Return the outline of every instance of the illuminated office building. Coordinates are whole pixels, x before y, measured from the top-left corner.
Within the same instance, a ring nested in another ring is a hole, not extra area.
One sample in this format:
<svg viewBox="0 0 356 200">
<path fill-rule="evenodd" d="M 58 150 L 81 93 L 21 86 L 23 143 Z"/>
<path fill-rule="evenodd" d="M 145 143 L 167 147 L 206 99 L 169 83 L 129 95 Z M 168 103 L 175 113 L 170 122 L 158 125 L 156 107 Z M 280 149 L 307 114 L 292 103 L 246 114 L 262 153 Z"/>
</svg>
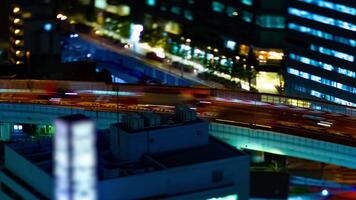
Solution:
<svg viewBox="0 0 356 200">
<path fill-rule="evenodd" d="M 288 62 L 286 63 L 287 69 L 287 86 L 286 91 L 290 94 L 302 95 L 318 99 L 355 107 L 356 103 L 356 9 L 355 1 L 342 0 L 290 0 L 287 11 L 288 13 L 288 21 L 287 25 L 288 33 L 287 41 L 288 45 Z"/>
</svg>

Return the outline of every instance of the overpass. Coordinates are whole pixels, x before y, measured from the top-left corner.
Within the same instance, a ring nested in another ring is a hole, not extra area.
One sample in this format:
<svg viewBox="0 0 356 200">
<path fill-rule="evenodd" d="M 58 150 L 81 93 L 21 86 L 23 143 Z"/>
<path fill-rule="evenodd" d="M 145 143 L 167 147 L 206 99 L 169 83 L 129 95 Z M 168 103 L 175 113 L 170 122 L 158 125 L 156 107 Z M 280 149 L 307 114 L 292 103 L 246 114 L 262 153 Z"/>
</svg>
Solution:
<svg viewBox="0 0 356 200">
<path fill-rule="evenodd" d="M 101 83 L 67 82 L 55 81 L 35 81 L 31 80 L 21 81 L 11 80 L 13 81 L 0 81 L 0 106 L 1 132 L 4 136 L 11 123 L 51 124 L 54 118 L 68 114 L 81 113 L 96 119 L 98 128 L 103 129 L 108 127 L 112 123 L 120 121 L 121 116 L 118 112 L 124 112 L 151 111 L 159 113 L 172 113 L 174 109 L 173 104 L 186 103 L 196 110 L 200 116 L 211 121 L 210 126 L 210 134 L 219 138 L 236 147 L 262 151 L 334 164 L 356 169 L 356 147 L 355 136 L 356 132 L 355 121 L 355 108 L 304 99 L 274 95 L 245 92 L 197 88 L 131 85 L 108 85 Z M 46 95 L 49 85 L 66 90 L 68 94 L 57 98 L 55 93 L 48 94 L 54 96 L 44 100 L 40 95 Z M 325 121 L 332 124 L 328 127 L 318 125 L 317 121 Z M 325 112 L 330 110 L 336 113 Z"/>
</svg>

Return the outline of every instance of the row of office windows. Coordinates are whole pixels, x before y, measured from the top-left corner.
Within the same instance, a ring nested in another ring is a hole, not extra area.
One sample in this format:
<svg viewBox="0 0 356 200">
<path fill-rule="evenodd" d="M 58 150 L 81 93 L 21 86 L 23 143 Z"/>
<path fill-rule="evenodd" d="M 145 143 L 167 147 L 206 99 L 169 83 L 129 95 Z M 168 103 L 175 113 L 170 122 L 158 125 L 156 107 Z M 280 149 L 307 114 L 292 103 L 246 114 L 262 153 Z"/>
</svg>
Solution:
<svg viewBox="0 0 356 200">
<path fill-rule="evenodd" d="M 257 15 L 256 24 L 258 25 L 265 28 L 273 28 L 284 29 L 285 27 L 285 18 L 284 16 L 272 15 L 259 15 L 258 17 Z"/>
<path fill-rule="evenodd" d="M 236 8 L 230 6 L 226 6 L 220 2 L 218 1 L 214 1 L 211 3 L 211 7 L 212 11 L 220 13 L 226 12 L 227 16 L 231 17 L 235 17 L 239 15 L 241 15 L 240 14 Z M 246 21 L 248 22 L 252 22 L 252 20 L 253 16 L 251 12 L 251 18 L 248 11 L 242 11 L 242 16 L 243 20 L 246 16 L 251 20 Z"/>
<path fill-rule="evenodd" d="M 310 65 L 315 67 L 324 69 L 328 71 L 334 71 L 340 74 L 348 76 L 354 78 L 356 78 L 356 72 L 339 67 L 337 67 L 333 66 L 333 65 L 318 61 L 302 56 L 292 53 L 290 53 L 289 56 L 290 59 L 300 62 L 305 64 Z"/>
<path fill-rule="evenodd" d="M 177 6 L 173 6 L 171 7 L 170 8 L 170 12 L 176 15 L 181 15 L 183 13 L 184 18 L 191 21 L 194 19 L 192 12 L 193 11 L 188 10 L 184 10 L 183 12 L 182 8 L 181 8 Z M 149 6 L 153 6 L 152 7 L 156 6 L 156 1 L 154 0 L 146 0 L 146 4 Z M 162 11 L 166 11 L 167 10 L 167 6 L 163 4 L 160 8 Z"/>
<path fill-rule="evenodd" d="M 355 61 L 354 60 L 354 56 L 341 52 L 334 50 L 330 49 L 320 46 L 312 44 L 310 46 L 310 50 L 321 53 L 326 55 L 335 57 L 341 59 L 351 62 Z"/>
<path fill-rule="evenodd" d="M 356 16 L 356 8 L 355 8 L 348 6 L 332 2 L 323 0 L 296 0 L 299 1 L 304 2 L 310 4 L 316 5 L 320 7 L 329 9 L 337 11 L 342 13 L 349 14 L 355 16 Z"/>
<path fill-rule="evenodd" d="M 348 30 L 356 32 L 356 25 L 349 22 L 344 21 L 337 19 L 336 19 L 313 13 L 303 10 L 291 7 L 289 8 L 288 9 L 288 13 L 295 16 L 311 20 L 321 23 L 327 24 L 333 26 Z"/>
<path fill-rule="evenodd" d="M 274 28 L 281 29 L 285 28 L 285 18 L 284 16 L 274 15 L 258 15 L 256 19 L 256 24 L 262 27 L 267 28 Z M 211 5 L 214 12 L 218 12 L 220 13 L 224 12 L 225 8 L 225 5 L 218 1 L 213 1 Z M 242 18 L 244 21 L 249 23 L 253 22 L 253 14 L 245 10 L 241 12 Z M 239 15 L 239 14 L 236 9 L 230 6 L 226 6 L 226 14 L 231 17 Z"/>
<path fill-rule="evenodd" d="M 329 80 L 315 75 L 310 74 L 306 72 L 292 68 L 288 67 L 287 70 L 288 73 L 296 76 L 301 77 L 305 79 L 311 80 L 315 82 L 321 83 L 321 84 L 329 86 L 340 89 L 344 91 L 356 94 L 356 88 L 334 81 Z"/>
<path fill-rule="evenodd" d="M 302 86 L 296 85 L 294 85 L 294 89 L 297 91 L 304 93 L 308 93 L 313 96 L 328 101 L 343 105 L 349 106 L 356 107 L 356 104 L 343 99 L 326 94 L 323 93 L 315 90 L 309 90 L 306 88 Z"/>
<path fill-rule="evenodd" d="M 289 29 L 300 32 L 315 36 L 321 38 L 338 42 L 342 44 L 348 45 L 352 47 L 356 47 L 356 40 L 350 39 L 344 37 L 338 36 L 315 29 L 305 26 L 296 24 L 294 23 L 289 23 L 288 26 Z"/>
</svg>

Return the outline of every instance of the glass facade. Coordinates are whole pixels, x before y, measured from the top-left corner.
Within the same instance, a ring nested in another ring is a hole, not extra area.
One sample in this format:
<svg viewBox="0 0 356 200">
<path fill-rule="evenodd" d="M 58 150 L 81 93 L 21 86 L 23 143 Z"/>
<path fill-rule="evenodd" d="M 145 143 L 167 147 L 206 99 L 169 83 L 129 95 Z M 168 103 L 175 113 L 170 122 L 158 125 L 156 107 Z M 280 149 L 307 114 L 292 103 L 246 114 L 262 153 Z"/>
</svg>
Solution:
<svg viewBox="0 0 356 200">
<path fill-rule="evenodd" d="M 334 96 L 323 93 L 319 91 L 314 90 L 312 89 L 310 90 L 305 87 L 297 85 L 294 85 L 294 89 L 299 92 L 309 94 L 314 97 L 326 100 L 326 101 L 330 101 L 335 103 L 343 105 L 348 106 L 356 107 L 356 104 Z"/>
<path fill-rule="evenodd" d="M 296 1 L 304 2 L 310 4 L 316 5 L 320 7 L 329 9 L 343 13 L 348 14 L 354 16 L 356 16 L 356 8 L 355 8 L 348 6 L 332 2 L 323 0 L 298 0 Z"/>
<path fill-rule="evenodd" d="M 289 31 L 294 33 L 287 36 L 288 48 L 286 84 L 287 85 L 286 92 L 293 94 L 295 90 L 299 93 L 303 93 L 308 96 L 325 100 L 344 105 L 356 107 L 356 86 L 355 82 L 356 74 L 355 68 L 356 36 L 356 23 L 350 16 L 356 16 L 356 10 L 353 6 L 345 5 L 335 0 L 290 0 L 288 7 L 288 22 L 287 27 Z"/>
<path fill-rule="evenodd" d="M 341 83 L 324 78 L 299 70 L 290 67 L 286 69 L 288 73 L 296 76 L 301 77 L 305 79 L 311 80 L 315 82 L 321 83 L 321 84 L 329 86 L 340 89 L 344 91 L 356 94 L 356 87 L 352 87 Z"/>
<path fill-rule="evenodd" d="M 356 32 L 356 25 L 342 20 L 331 18 L 333 17 L 328 17 L 310 12 L 303 10 L 291 7 L 289 9 L 288 7 L 288 12 L 291 16 L 292 15 L 310 20 L 321 23 L 326 24 L 351 31 Z"/>
<path fill-rule="evenodd" d="M 332 56 L 341 59 L 351 62 L 355 61 L 354 60 L 354 56 L 341 52 L 327 48 L 320 46 L 312 44 L 311 43 L 310 48 L 313 52 L 314 51 L 330 56 Z"/>
<path fill-rule="evenodd" d="M 343 44 L 348 45 L 352 47 L 356 47 L 356 40 L 351 39 L 339 36 L 336 36 L 330 33 L 324 32 L 320 30 L 314 29 L 306 26 L 295 24 L 297 23 L 289 23 L 288 26 L 289 29 L 292 30 L 304 33 L 321 38 L 328 40 L 336 41 L 337 42 Z"/>
<path fill-rule="evenodd" d="M 349 77 L 356 78 L 356 72 L 339 67 L 334 66 L 330 64 L 329 64 L 302 56 L 292 53 L 289 54 L 289 59 L 294 60 L 298 62 L 304 63 L 304 64 L 319 68 L 321 68 L 328 71 L 333 71 L 338 73 Z"/>
<path fill-rule="evenodd" d="M 273 28 L 284 29 L 285 27 L 285 18 L 284 16 L 270 15 L 259 15 L 261 16 L 257 16 L 256 23 L 258 25 L 265 28 Z"/>
</svg>

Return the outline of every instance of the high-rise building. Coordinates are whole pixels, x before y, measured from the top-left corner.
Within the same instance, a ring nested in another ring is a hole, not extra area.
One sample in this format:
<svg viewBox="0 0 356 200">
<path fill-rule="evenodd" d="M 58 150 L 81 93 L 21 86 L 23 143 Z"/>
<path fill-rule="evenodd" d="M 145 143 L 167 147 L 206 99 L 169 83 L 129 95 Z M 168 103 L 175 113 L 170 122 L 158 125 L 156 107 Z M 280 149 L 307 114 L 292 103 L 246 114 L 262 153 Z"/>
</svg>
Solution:
<svg viewBox="0 0 356 200">
<path fill-rule="evenodd" d="M 288 7 L 288 22 L 287 26 L 288 30 L 288 35 L 287 39 L 288 47 L 288 60 L 286 64 L 287 68 L 286 91 L 290 94 L 303 95 L 344 105 L 352 106 L 356 106 L 356 29 L 356 7 L 354 1 L 342 0 L 290 0 Z"/>
<path fill-rule="evenodd" d="M 55 8 L 51 2 L 51 1 L 40 0 L 22 1 L 13 0 L 11 3 L 9 15 L 9 25 L 10 29 L 9 38 L 10 43 L 9 54 L 9 58 L 10 64 L 23 64 L 41 56 L 41 62 L 49 61 L 54 58 L 59 59 L 60 51 L 60 46 L 59 35 L 57 31 L 56 16 Z M 45 59 L 47 56 L 50 59 Z M 46 57 L 42 56 L 46 54 Z"/>
</svg>

